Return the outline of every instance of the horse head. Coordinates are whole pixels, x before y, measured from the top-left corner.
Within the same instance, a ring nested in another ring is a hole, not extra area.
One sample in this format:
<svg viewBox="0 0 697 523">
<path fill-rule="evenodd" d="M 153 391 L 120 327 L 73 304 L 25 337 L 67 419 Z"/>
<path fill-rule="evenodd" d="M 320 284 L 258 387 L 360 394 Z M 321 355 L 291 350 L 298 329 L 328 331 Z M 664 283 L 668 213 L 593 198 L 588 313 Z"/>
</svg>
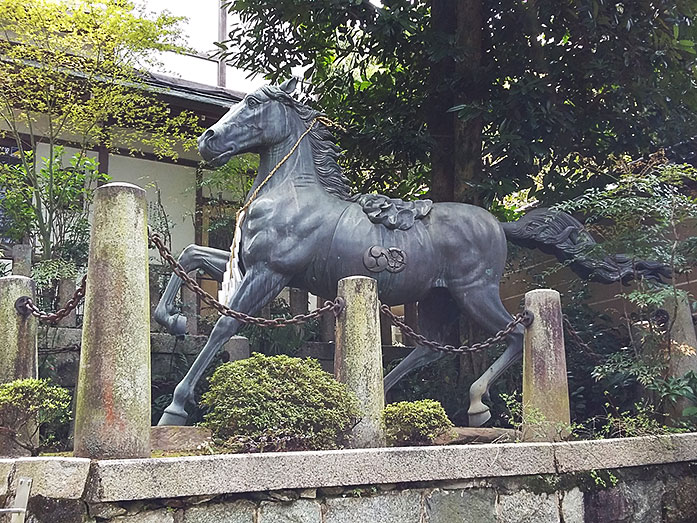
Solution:
<svg viewBox="0 0 697 523">
<path fill-rule="evenodd" d="M 264 86 L 249 94 L 241 101 L 235 105 L 217 122 L 203 133 L 198 140 L 198 148 L 201 156 L 213 166 L 223 165 L 233 156 L 248 152 L 258 152 L 263 149 L 283 142 L 291 132 L 289 121 L 289 96 L 295 89 L 298 79 L 292 78 L 279 86 Z"/>
</svg>

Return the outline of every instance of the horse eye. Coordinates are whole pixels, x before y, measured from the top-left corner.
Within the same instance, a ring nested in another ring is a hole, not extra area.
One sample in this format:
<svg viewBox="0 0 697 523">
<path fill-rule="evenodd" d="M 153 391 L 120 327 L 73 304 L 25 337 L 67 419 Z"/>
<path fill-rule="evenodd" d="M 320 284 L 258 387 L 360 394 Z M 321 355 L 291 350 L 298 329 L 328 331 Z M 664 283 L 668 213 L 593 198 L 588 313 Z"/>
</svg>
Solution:
<svg viewBox="0 0 697 523">
<path fill-rule="evenodd" d="M 251 98 L 247 98 L 247 105 L 252 108 L 257 106 L 261 104 L 260 103 L 257 99 Z"/>
</svg>

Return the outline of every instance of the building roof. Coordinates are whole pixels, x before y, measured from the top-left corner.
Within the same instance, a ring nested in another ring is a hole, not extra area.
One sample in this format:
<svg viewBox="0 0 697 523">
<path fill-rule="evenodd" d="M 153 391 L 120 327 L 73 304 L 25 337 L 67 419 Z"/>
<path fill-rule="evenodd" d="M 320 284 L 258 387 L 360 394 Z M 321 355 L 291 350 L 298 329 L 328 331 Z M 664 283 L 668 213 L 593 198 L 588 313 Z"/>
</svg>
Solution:
<svg viewBox="0 0 697 523">
<path fill-rule="evenodd" d="M 242 100 L 246 93 L 225 88 L 218 86 L 213 86 L 157 73 L 148 72 L 144 74 L 144 82 L 154 90 L 175 98 L 213 105 L 228 107 Z"/>
</svg>

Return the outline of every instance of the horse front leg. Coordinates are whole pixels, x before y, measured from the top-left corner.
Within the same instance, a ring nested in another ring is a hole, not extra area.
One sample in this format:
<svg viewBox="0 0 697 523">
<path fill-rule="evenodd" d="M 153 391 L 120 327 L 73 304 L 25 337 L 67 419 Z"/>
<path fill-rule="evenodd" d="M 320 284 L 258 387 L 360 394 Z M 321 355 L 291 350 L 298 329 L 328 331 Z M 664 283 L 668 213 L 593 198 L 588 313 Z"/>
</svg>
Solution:
<svg viewBox="0 0 697 523">
<path fill-rule="evenodd" d="M 186 404 L 194 401 L 194 388 L 215 356 L 222 347 L 240 328 L 241 322 L 230 317 L 224 316 L 218 319 L 206 344 L 181 382 L 176 386 L 172 401 L 159 421 L 158 425 L 184 425 L 187 419 Z M 254 266 L 246 272 L 237 290 L 229 301 L 228 305 L 231 309 L 248 314 L 254 314 L 278 295 L 291 278 L 264 267 Z"/>
<path fill-rule="evenodd" d="M 183 250 L 178 260 L 187 272 L 200 269 L 218 282 L 222 281 L 231 252 L 192 244 Z M 186 317 L 175 310 L 174 302 L 178 294 L 183 282 L 176 274 L 172 274 L 164 292 L 155 310 L 154 315 L 155 320 L 166 328 L 169 333 L 176 335 L 182 335 L 186 333 Z"/>
</svg>

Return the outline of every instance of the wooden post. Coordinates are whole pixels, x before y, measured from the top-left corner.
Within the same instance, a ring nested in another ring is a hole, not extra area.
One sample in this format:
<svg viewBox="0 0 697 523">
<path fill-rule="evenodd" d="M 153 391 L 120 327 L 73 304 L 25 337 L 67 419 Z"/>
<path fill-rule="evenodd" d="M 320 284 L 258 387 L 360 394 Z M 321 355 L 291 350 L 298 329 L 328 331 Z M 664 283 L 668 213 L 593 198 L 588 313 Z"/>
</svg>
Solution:
<svg viewBox="0 0 697 523">
<path fill-rule="evenodd" d="M 346 301 L 346 307 L 337 319 L 335 336 L 336 340 L 334 363 L 336 378 L 347 385 L 350 390 L 358 397 L 360 409 L 363 417 L 353 430 L 352 447 L 357 448 L 385 446 L 385 438 L 381 418 L 384 407 L 384 393 L 379 314 L 376 280 L 358 276 L 341 279 L 338 284 L 338 295 Z"/>
<path fill-rule="evenodd" d="M 560 296 L 557 291 L 546 289 L 537 289 L 525 294 L 525 308 L 534 314 L 534 321 L 525 331 L 523 361 L 523 439 L 527 441 L 558 441 L 567 435 L 570 422 L 569 398 Z"/>
<path fill-rule="evenodd" d="M 101 459 L 150 457 L 150 410 L 151 390 L 148 263 L 147 207 L 144 190 L 134 185 L 123 183 L 110 183 L 96 189 L 89 256 L 87 282 L 75 421 L 74 456 Z"/>
<path fill-rule="evenodd" d="M 29 277 L 31 276 L 32 261 L 32 249 L 31 245 L 25 244 L 17 244 L 12 247 L 12 258 L 13 262 L 12 271 L 13 275 Z"/>
</svg>

